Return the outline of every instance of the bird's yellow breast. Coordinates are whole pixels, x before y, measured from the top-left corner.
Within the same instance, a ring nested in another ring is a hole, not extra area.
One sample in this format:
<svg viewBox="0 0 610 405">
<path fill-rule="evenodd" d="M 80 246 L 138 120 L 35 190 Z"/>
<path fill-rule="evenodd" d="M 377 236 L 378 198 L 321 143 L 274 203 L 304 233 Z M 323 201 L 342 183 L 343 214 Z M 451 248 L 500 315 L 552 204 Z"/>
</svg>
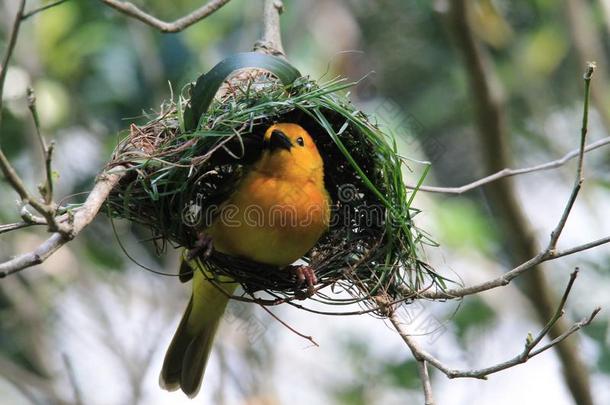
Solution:
<svg viewBox="0 0 610 405">
<path fill-rule="evenodd" d="M 330 212 L 329 198 L 322 182 L 313 179 L 299 182 L 287 178 L 272 176 L 253 170 L 242 181 L 236 192 L 221 207 L 220 214 L 208 231 L 213 241 L 215 249 L 227 254 L 239 256 L 263 263 L 280 266 L 286 266 L 298 259 L 311 249 L 328 227 Z"/>
</svg>

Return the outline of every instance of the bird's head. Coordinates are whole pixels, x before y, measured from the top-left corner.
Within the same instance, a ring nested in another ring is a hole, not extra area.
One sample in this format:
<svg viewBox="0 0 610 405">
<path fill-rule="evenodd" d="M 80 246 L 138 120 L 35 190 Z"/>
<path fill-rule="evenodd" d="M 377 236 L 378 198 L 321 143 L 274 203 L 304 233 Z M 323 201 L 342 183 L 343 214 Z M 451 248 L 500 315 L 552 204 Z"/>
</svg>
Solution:
<svg viewBox="0 0 610 405">
<path fill-rule="evenodd" d="M 265 132 L 263 143 L 263 155 L 255 168 L 270 175 L 287 178 L 302 179 L 323 180 L 323 161 L 312 138 L 306 130 L 294 123 L 279 123 L 271 126 Z"/>
</svg>

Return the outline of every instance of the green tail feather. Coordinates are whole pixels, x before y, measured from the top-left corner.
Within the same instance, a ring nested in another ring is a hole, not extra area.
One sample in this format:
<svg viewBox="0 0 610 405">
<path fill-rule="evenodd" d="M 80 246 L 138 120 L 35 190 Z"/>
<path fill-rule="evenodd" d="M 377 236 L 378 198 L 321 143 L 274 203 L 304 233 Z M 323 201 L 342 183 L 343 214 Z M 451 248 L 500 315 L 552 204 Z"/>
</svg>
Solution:
<svg viewBox="0 0 610 405">
<path fill-rule="evenodd" d="M 165 389 L 171 391 L 181 388 L 183 392 L 191 398 L 197 395 L 199 390 L 218 326 L 223 313 L 228 302 L 228 296 L 203 277 L 201 272 L 197 271 L 193 280 L 193 294 L 166 354 L 159 380 L 160 386 Z M 229 294 L 235 289 L 235 284 L 222 284 Z"/>
</svg>

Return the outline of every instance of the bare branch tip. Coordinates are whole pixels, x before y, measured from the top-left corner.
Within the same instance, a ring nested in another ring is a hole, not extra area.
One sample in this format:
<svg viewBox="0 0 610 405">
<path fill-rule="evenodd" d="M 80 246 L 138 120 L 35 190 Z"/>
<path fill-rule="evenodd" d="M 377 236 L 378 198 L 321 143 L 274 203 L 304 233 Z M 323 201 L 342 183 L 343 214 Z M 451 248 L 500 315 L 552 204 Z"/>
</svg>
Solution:
<svg viewBox="0 0 610 405">
<path fill-rule="evenodd" d="M 577 278 L 578 274 L 578 271 L 576 270 L 570 274 L 570 278 L 566 289 L 567 289 L 568 293 L 570 291 Z"/>
<path fill-rule="evenodd" d="M 588 61 L 587 64 L 586 70 L 583 77 L 585 81 L 590 81 L 595 70 L 597 66 L 596 62 L 594 61 Z"/>
<path fill-rule="evenodd" d="M 589 322 L 591 322 L 599 313 L 602 309 L 600 306 L 597 306 L 593 311 L 589 319 Z"/>
<path fill-rule="evenodd" d="M 279 14 L 281 14 L 283 13 L 285 9 L 284 6 L 283 1 L 279 0 L 275 0 L 273 4 L 274 6 L 277 10 Z"/>
<path fill-rule="evenodd" d="M 26 90 L 26 92 L 28 107 L 31 108 L 35 105 L 36 101 L 36 98 L 34 90 L 31 86 L 28 86 Z"/>
</svg>

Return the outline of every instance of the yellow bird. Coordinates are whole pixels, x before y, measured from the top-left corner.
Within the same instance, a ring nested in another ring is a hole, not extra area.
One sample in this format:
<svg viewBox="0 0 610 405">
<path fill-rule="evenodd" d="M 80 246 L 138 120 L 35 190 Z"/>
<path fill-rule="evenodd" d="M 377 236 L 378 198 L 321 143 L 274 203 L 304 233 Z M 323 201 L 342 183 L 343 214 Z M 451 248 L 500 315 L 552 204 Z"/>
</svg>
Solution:
<svg viewBox="0 0 610 405">
<path fill-rule="evenodd" d="M 323 161 L 312 138 L 301 126 L 291 123 L 279 123 L 271 126 L 266 130 L 263 140 L 263 153 L 239 182 L 234 192 L 220 207 L 220 214 L 204 232 L 212 243 L 215 250 L 230 255 L 284 268 L 296 261 L 312 248 L 327 229 L 330 215 L 330 199 L 324 184 Z M 185 313 L 166 354 L 160 377 L 160 384 L 162 388 L 172 391 L 179 388 L 191 398 L 198 393 L 217 327 L 228 302 L 228 294 L 232 294 L 238 284 L 228 282 L 222 284 L 224 292 L 210 282 L 196 259 L 191 261 L 186 253 L 182 259 L 194 270 L 192 295 Z M 306 281 L 310 286 L 316 283 L 314 271 L 306 267 L 296 268 L 299 282 Z M 230 211 L 232 215 L 223 215 L 223 210 Z"/>
</svg>

